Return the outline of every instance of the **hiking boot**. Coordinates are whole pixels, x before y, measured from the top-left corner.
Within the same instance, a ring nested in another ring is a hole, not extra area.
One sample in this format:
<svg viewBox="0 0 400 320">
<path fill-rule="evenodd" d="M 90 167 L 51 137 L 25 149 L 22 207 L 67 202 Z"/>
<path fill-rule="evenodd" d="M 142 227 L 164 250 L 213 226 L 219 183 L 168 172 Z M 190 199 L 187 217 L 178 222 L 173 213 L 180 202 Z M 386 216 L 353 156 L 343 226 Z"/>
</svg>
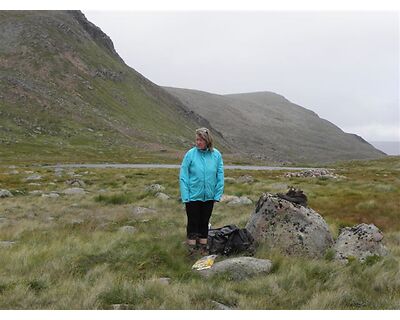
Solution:
<svg viewBox="0 0 400 320">
<path fill-rule="evenodd" d="M 188 257 L 192 257 L 196 255 L 198 252 L 198 250 L 197 245 L 192 245 L 186 244 L 187 248 L 187 255 Z"/>
</svg>

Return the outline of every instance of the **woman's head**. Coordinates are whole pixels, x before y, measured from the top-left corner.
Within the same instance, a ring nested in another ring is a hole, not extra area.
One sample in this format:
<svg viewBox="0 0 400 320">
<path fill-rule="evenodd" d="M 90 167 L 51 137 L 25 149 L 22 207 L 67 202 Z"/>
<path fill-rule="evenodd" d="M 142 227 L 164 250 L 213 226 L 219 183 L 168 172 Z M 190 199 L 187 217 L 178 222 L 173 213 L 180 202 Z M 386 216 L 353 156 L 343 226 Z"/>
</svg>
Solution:
<svg viewBox="0 0 400 320">
<path fill-rule="evenodd" d="M 196 130 L 196 147 L 200 149 L 204 149 L 208 148 L 211 151 L 213 151 L 213 138 L 209 129 L 205 128 L 200 128 Z"/>
</svg>

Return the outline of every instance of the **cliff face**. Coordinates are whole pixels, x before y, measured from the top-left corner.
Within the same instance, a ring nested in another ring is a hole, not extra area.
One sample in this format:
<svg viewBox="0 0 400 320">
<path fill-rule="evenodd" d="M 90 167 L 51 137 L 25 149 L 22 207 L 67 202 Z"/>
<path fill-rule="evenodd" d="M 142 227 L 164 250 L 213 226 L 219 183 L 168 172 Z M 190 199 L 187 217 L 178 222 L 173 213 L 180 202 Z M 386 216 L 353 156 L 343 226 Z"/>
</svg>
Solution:
<svg viewBox="0 0 400 320">
<path fill-rule="evenodd" d="M 86 19 L 83 13 L 79 11 L 67 11 L 82 27 L 92 38 L 96 42 L 103 47 L 111 54 L 121 61 L 123 61 L 122 59 L 115 50 L 112 40 L 98 27 Z"/>
</svg>

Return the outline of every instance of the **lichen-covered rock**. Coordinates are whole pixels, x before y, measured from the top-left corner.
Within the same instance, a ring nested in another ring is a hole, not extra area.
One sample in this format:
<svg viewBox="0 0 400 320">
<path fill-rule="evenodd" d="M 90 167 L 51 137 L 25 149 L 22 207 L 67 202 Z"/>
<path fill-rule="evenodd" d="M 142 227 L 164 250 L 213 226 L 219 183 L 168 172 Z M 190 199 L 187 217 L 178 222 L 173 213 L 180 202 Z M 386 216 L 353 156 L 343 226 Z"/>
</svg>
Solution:
<svg viewBox="0 0 400 320">
<path fill-rule="evenodd" d="M 227 195 L 223 194 L 220 200 L 220 202 L 224 203 L 222 202 L 229 202 L 233 200 L 238 200 L 239 198 L 239 197 L 231 195 Z"/>
<path fill-rule="evenodd" d="M 254 178 L 250 175 L 243 175 L 237 178 L 237 182 L 240 183 L 250 184 L 254 182 Z"/>
<path fill-rule="evenodd" d="M 327 224 L 320 214 L 312 209 L 301 206 L 280 198 L 273 194 L 265 193 L 260 198 L 246 226 L 246 228 L 252 235 L 256 243 L 265 243 L 267 248 L 277 248 L 282 252 L 289 255 L 305 256 L 314 258 L 318 258 L 323 256 L 328 248 L 332 246 L 334 241 Z"/>
<path fill-rule="evenodd" d="M 156 193 L 155 197 L 161 200 L 168 200 L 171 198 L 166 194 L 161 192 L 157 192 L 159 193 Z"/>
<path fill-rule="evenodd" d="M 228 206 L 238 206 L 252 204 L 253 202 L 248 198 L 243 196 L 241 197 L 236 197 L 236 198 L 232 200 L 227 203 Z"/>
<path fill-rule="evenodd" d="M 231 195 L 223 195 L 221 198 L 220 202 L 225 203 L 230 206 L 236 206 L 252 204 L 253 202 L 248 198 L 244 196 L 240 197 Z"/>
<path fill-rule="evenodd" d="M 357 258 L 361 261 L 363 261 L 369 256 L 383 256 L 387 254 L 387 250 L 381 241 L 384 238 L 382 233 L 374 224 L 363 224 L 365 223 L 350 227 L 342 228 L 339 236 L 333 248 L 335 252 L 335 259 L 342 261 L 347 262 L 349 257 L 353 257 Z"/>
<path fill-rule="evenodd" d="M 13 197 L 12 193 L 9 191 L 5 189 L 0 189 L 0 198 Z"/>
<path fill-rule="evenodd" d="M 144 189 L 148 192 L 156 194 L 157 193 L 165 190 L 165 187 L 161 185 L 157 184 L 153 184 L 148 186 Z"/>
<path fill-rule="evenodd" d="M 237 257 L 228 259 L 218 262 L 214 263 L 212 267 L 208 269 L 198 270 L 199 274 L 205 277 L 211 277 L 217 274 L 226 274 L 230 279 L 235 281 L 242 280 L 260 274 L 267 274 L 271 271 L 272 265 L 272 261 L 265 259 L 259 259 L 251 257 Z"/>
<path fill-rule="evenodd" d="M 40 180 L 42 179 L 42 176 L 38 174 L 34 174 L 29 176 L 25 179 L 25 181 Z"/>
<path fill-rule="evenodd" d="M 145 214 L 153 214 L 158 212 L 155 209 L 143 207 L 137 206 L 136 206 L 132 208 L 132 211 L 131 211 L 134 216 Z"/>
<path fill-rule="evenodd" d="M 71 179 L 65 181 L 66 184 L 71 186 L 73 187 L 77 187 L 84 188 L 86 186 L 85 182 L 79 179 L 75 178 Z"/>
</svg>

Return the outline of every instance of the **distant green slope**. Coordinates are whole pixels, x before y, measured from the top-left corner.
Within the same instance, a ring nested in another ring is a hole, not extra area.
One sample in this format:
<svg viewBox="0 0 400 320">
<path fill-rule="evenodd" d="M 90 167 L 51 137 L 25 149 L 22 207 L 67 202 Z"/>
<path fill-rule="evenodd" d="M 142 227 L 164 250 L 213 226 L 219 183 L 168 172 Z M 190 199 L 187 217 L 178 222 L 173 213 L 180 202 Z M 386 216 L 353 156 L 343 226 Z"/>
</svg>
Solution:
<svg viewBox="0 0 400 320">
<path fill-rule="evenodd" d="M 116 52 L 109 37 L 87 20 L 80 11 L 0 11 L 0 161 L 5 162 L 16 160 L 57 162 L 62 161 L 110 161 L 133 162 L 155 158 L 176 159 L 176 155 L 189 147 L 192 142 L 195 128 L 209 123 L 183 106 L 178 100 L 126 65 Z M 224 151 L 226 145 L 217 133 L 216 138 Z"/>
</svg>

